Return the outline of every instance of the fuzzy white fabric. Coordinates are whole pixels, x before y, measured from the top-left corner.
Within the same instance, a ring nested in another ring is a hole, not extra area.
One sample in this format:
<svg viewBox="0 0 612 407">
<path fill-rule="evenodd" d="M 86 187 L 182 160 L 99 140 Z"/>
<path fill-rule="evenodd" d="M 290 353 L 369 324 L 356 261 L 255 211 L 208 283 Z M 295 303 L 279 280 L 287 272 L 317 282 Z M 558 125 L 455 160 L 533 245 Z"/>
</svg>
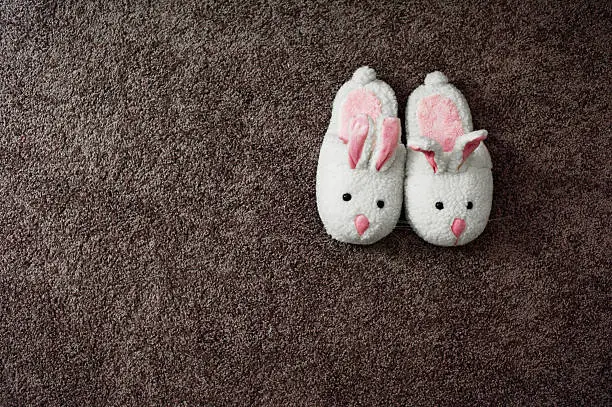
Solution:
<svg viewBox="0 0 612 407">
<path fill-rule="evenodd" d="M 318 164 L 316 182 L 317 205 L 319 214 L 328 234 L 339 241 L 356 244 L 371 244 L 383 238 L 393 230 L 400 216 L 403 198 L 403 183 L 406 152 L 400 138 L 393 154 L 378 172 L 375 167 L 376 160 L 381 143 L 375 143 L 381 132 L 382 121 L 387 117 L 397 117 L 397 102 L 393 90 L 385 83 L 377 79 L 375 71 L 367 67 L 361 67 L 354 73 L 353 77 L 340 88 L 334 100 L 331 119 L 321 147 Z M 339 137 L 342 106 L 349 93 L 358 89 L 364 89 L 372 92 L 381 103 L 381 114 L 374 123 L 369 117 L 370 127 L 363 151 L 355 169 L 350 168 L 348 156 L 348 146 Z M 363 215 L 369 220 L 369 226 L 361 236 L 354 222 L 359 215 Z M 343 194 L 350 194 L 352 198 L 348 201 L 343 200 Z M 383 209 L 378 207 L 377 201 L 384 201 Z"/>
<path fill-rule="evenodd" d="M 427 75 L 425 82 L 410 95 L 407 106 L 406 115 L 408 134 L 407 140 L 408 150 L 406 166 L 405 191 L 405 200 L 406 216 L 415 232 L 422 238 L 432 244 L 443 246 L 463 245 L 473 240 L 481 234 L 487 225 L 492 203 L 493 184 L 490 155 L 482 141 L 476 149 L 463 163 L 463 148 L 469 142 L 486 134 L 485 130 L 473 131 L 470 109 L 463 95 L 453 85 L 449 84 L 447 79 L 441 72 L 434 72 Z M 456 106 L 462 123 L 464 134 L 458 138 L 452 151 L 444 152 L 442 148 L 436 141 L 423 137 L 417 117 L 418 106 L 422 99 L 437 94 L 451 99 Z M 434 152 L 437 169 L 435 173 L 422 152 L 414 151 L 413 148 Z M 451 228 L 455 219 L 465 220 L 465 229 L 457 239 Z M 443 209 L 435 208 L 438 202 L 442 203 Z M 472 202 L 472 208 L 468 210 L 468 202 Z"/>
</svg>

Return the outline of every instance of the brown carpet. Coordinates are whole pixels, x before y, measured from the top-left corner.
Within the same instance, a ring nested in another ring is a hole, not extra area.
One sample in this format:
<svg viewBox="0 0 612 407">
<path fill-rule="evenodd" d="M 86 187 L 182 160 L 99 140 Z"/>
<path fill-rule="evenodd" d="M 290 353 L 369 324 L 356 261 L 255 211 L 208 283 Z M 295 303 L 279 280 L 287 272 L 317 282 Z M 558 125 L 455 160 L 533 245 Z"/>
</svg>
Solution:
<svg viewBox="0 0 612 407">
<path fill-rule="evenodd" d="M 0 360 L 0 405 L 5 406 L 192 406 L 551 405 L 611 405 L 611 173 L 610 45 L 612 41 L 611 2 L 476 2 L 372 3 L 311 1 L 219 4 L 196 1 L 103 6 L 87 2 L 0 2 Z M 478 128 L 489 129 L 488 147 L 494 160 L 495 195 L 491 223 L 479 239 L 464 248 L 438 248 L 422 242 L 404 223 L 388 238 L 368 248 L 339 244 L 326 236 L 315 206 L 315 175 L 318 153 L 336 90 L 363 63 L 372 66 L 396 90 L 403 115 L 406 98 L 430 70 L 442 69 L 467 97 Z"/>
</svg>

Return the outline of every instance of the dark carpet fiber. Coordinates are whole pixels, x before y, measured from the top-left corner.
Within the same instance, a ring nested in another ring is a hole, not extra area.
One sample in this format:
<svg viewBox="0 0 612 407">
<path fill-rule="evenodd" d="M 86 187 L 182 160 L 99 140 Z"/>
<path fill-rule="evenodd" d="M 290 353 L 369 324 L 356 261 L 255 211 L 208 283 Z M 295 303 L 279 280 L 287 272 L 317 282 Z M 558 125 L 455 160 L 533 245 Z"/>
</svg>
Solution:
<svg viewBox="0 0 612 407">
<path fill-rule="evenodd" d="M 612 6 L 609 1 L 525 2 L 340 2 L 191 2 L 0 2 L 0 406 L 198 406 L 597 405 L 612 404 L 611 151 L 611 80 Z M 316 212 L 315 175 L 319 146 L 328 123 L 334 93 L 358 66 L 369 64 L 396 90 L 402 117 L 408 95 L 431 70 L 443 70 L 468 98 L 477 128 L 488 128 L 495 186 L 492 220 L 481 237 L 464 248 L 438 248 L 421 241 L 403 221 L 389 237 L 367 248 L 341 244 L 328 238 Z"/>
</svg>

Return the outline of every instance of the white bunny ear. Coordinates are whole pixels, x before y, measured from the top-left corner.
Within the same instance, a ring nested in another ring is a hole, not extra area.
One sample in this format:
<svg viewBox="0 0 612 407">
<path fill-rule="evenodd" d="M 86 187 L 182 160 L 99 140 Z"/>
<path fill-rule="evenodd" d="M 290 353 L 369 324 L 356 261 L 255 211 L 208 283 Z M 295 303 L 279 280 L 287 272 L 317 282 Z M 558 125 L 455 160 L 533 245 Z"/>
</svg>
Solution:
<svg viewBox="0 0 612 407">
<path fill-rule="evenodd" d="M 482 141 L 486 139 L 488 134 L 487 130 L 478 130 L 463 135 L 458 138 L 453 149 L 454 154 L 457 158 L 458 165 L 457 170 L 463 165 L 474 151 L 481 145 Z"/>
<path fill-rule="evenodd" d="M 349 165 L 351 169 L 362 168 L 366 167 L 373 147 L 373 142 L 375 127 L 370 117 L 364 114 L 360 114 L 351 118 L 348 127 L 348 155 Z"/>
<path fill-rule="evenodd" d="M 443 149 L 441 145 L 434 140 L 424 137 L 415 137 L 408 139 L 407 147 L 417 152 L 423 153 L 424 157 L 433 170 L 436 174 L 440 169 L 439 164 L 443 164 Z"/>
<path fill-rule="evenodd" d="M 376 142 L 376 146 L 372 156 L 370 166 L 377 171 L 386 171 L 392 164 L 395 158 L 395 151 L 398 146 L 401 134 L 401 128 L 400 119 L 396 117 L 386 117 L 379 121 Z"/>
</svg>

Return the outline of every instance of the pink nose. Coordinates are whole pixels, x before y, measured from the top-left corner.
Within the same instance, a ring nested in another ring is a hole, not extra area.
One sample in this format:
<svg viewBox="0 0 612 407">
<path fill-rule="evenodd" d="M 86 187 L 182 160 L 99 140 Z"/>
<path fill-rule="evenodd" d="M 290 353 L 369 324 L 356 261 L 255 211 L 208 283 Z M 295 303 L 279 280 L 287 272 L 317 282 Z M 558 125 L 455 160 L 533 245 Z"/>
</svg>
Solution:
<svg viewBox="0 0 612 407">
<path fill-rule="evenodd" d="M 355 217 L 354 222 L 357 231 L 360 236 L 367 230 L 369 226 L 369 222 L 368 218 L 364 215 L 360 214 Z"/>
<path fill-rule="evenodd" d="M 458 238 L 462 234 L 466 227 L 466 223 L 463 219 L 457 218 L 455 218 L 451 226 L 451 229 L 454 235 Z"/>
</svg>

